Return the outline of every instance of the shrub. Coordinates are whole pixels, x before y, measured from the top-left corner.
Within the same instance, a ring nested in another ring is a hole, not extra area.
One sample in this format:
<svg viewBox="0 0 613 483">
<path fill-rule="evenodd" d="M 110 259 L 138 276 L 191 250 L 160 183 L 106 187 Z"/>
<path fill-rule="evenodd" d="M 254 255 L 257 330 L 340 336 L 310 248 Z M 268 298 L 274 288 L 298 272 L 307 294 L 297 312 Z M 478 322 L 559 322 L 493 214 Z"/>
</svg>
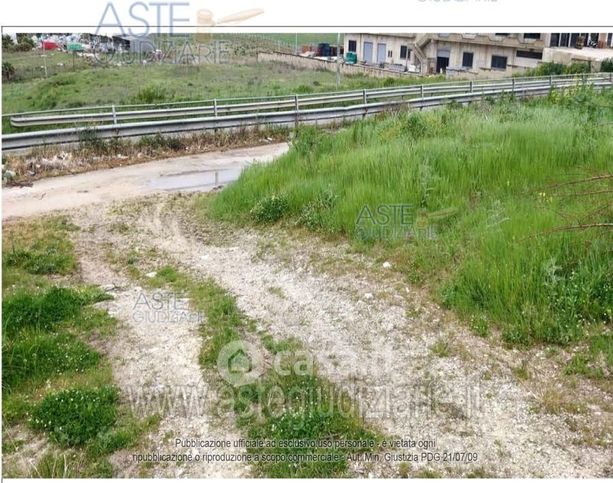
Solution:
<svg viewBox="0 0 613 483">
<path fill-rule="evenodd" d="M 15 76 L 15 68 L 10 62 L 6 61 L 5 60 L 2 64 L 2 81 L 8 81 L 12 80 Z"/>
<path fill-rule="evenodd" d="M 339 197 L 330 191 L 325 191 L 321 193 L 312 201 L 303 206 L 299 217 L 296 223 L 304 226 L 313 231 L 319 230 L 324 228 L 326 216 L 334 206 L 338 198 Z"/>
<path fill-rule="evenodd" d="M 138 142 L 137 147 L 145 149 L 149 151 L 164 150 L 179 151 L 185 149 L 185 143 L 180 138 L 172 136 L 162 136 L 159 132 L 153 136 L 143 136 Z"/>
<path fill-rule="evenodd" d="M 577 74 L 590 73 L 591 71 L 591 67 L 589 63 L 578 62 L 574 62 L 567 66 L 566 65 L 565 72 L 567 74 Z"/>
<path fill-rule="evenodd" d="M 304 84 L 299 86 L 295 89 L 295 92 L 298 94 L 306 94 L 314 92 L 314 90 L 311 86 L 305 85 Z"/>
<path fill-rule="evenodd" d="M 251 209 L 250 214 L 253 219 L 258 223 L 273 223 L 281 219 L 288 210 L 289 205 L 286 198 L 281 195 L 272 194 L 271 196 L 262 199 Z"/>
<path fill-rule="evenodd" d="M 602 61 L 600 71 L 603 72 L 613 72 L 613 58 L 609 58 Z"/>
<path fill-rule="evenodd" d="M 33 428 L 48 432 L 52 440 L 63 446 L 79 446 L 94 438 L 100 433 L 109 429 L 116 422 L 118 394 L 116 387 L 107 386 L 96 389 L 73 388 L 46 396 L 43 400 L 33 411 L 31 422 Z"/>
<path fill-rule="evenodd" d="M 535 70 L 535 74 L 538 76 L 553 75 L 563 75 L 565 71 L 565 65 L 558 63 L 550 62 L 548 63 L 543 63 L 538 66 Z"/>
<path fill-rule="evenodd" d="M 6 49 L 14 45 L 14 42 L 10 35 L 6 34 L 4 35 L 2 35 L 2 48 L 5 49 Z"/>
<path fill-rule="evenodd" d="M 41 381 L 55 374 L 61 374 L 67 372 L 78 372 L 97 365 L 100 359 L 100 355 L 85 344 L 69 334 L 30 333 L 19 337 L 12 343 L 8 343 L 3 346 L 2 357 L 3 384 L 5 388 L 10 388 L 18 385 L 28 380 Z"/>
<path fill-rule="evenodd" d="M 164 102 L 170 98 L 167 91 L 164 87 L 156 85 L 150 85 L 144 87 L 138 91 L 138 93 L 132 98 L 135 103 L 151 104 Z"/>
<path fill-rule="evenodd" d="M 296 132 L 296 134 L 292 144 L 294 149 L 302 156 L 311 159 L 315 157 L 317 149 L 321 144 L 324 136 L 323 131 L 315 126 L 301 126 Z"/>
</svg>

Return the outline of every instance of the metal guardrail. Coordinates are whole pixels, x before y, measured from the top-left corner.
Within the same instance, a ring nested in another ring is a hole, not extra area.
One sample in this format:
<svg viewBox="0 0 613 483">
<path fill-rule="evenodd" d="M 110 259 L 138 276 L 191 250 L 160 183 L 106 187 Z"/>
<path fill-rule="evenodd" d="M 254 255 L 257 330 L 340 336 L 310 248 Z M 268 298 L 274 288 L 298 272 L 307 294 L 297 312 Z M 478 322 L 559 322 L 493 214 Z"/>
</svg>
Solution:
<svg viewBox="0 0 613 483">
<path fill-rule="evenodd" d="M 9 114 L 11 125 L 18 127 L 69 124 L 76 125 L 91 123 L 132 121 L 139 120 L 177 118 L 181 117 L 256 112 L 293 108 L 297 99 L 300 107 L 334 105 L 361 100 L 365 103 L 387 98 L 421 97 L 439 94 L 449 94 L 487 89 L 493 87 L 501 87 L 551 85 L 559 86 L 568 82 L 582 81 L 587 82 L 607 77 L 611 80 L 610 74 L 593 74 L 580 76 L 554 76 L 543 78 L 534 77 L 507 79 L 497 81 L 485 80 L 452 82 L 407 86 L 314 94 L 301 94 L 290 96 L 279 96 L 264 98 L 239 98 L 217 99 L 170 104 L 86 107 L 61 110 L 38 111 L 16 114 Z"/>
<path fill-rule="evenodd" d="M 443 83 L 309 95 L 281 96 L 260 102 L 240 102 L 245 99 L 227 99 L 220 105 L 216 100 L 212 106 L 198 106 L 174 109 L 150 109 L 116 112 L 106 113 L 89 113 L 88 121 L 81 120 L 85 114 L 78 114 L 76 122 L 74 114 L 36 116 L 36 123 L 54 118 L 53 124 L 59 124 L 57 118 L 70 119 L 73 123 L 112 120 L 112 124 L 84 126 L 2 135 L 3 147 L 5 151 L 49 144 L 76 143 L 89 134 L 101 139 L 143 136 L 155 134 L 174 134 L 194 131 L 241 128 L 263 125 L 295 125 L 301 123 L 328 123 L 355 119 L 404 106 L 420 109 L 435 107 L 453 102 L 466 103 L 507 93 L 519 97 L 540 96 L 548 94 L 552 89 L 562 89 L 588 83 L 596 88 L 613 87 L 613 76 L 607 73 L 576 76 L 562 76 L 541 78 L 505 79 L 497 81 L 471 81 L 459 83 Z M 120 115 L 125 115 L 121 120 L 164 119 L 138 122 L 118 122 Z"/>
</svg>

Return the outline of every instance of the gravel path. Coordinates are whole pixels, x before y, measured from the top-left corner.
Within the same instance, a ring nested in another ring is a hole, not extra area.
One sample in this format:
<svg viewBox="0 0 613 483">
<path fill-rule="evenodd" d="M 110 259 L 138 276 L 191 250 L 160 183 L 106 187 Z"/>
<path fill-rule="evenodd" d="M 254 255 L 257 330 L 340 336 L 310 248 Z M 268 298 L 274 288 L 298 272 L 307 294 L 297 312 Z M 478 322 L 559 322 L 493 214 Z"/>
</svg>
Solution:
<svg viewBox="0 0 613 483">
<path fill-rule="evenodd" d="M 296 337 L 313 354 L 324 376 L 353 394 L 360 404 L 367 422 L 391 435 L 417 440 L 434 440 L 437 452 L 475 452 L 478 461 L 470 463 L 432 462 L 411 463 L 413 469 L 427 468 L 449 476 L 480 474 L 503 477 L 599 477 L 611 474 L 610 429 L 603 434 L 608 447 L 594 445 L 587 440 L 585 428 L 611 428 L 611 397 L 582 381 L 570 399 L 586 399 L 585 412 L 548 414 L 540 404 L 546 394 L 566 391 L 554 385 L 552 375 L 558 373 L 542 352 L 531 352 L 532 381 L 523 382 L 512 374 L 523 353 L 503 349 L 469 333 L 447 313 L 428 301 L 426 296 L 405 283 L 389 269 L 348 252 L 346 245 L 286 238 L 273 230 L 269 234 L 237 228 L 221 243 L 217 233 L 225 228 L 212 225 L 196 234 L 193 222 L 182 222 L 175 206 L 169 207 L 161 197 L 136 208 L 112 211 L 86 210 L 80 218 L 96 228 L 91 237 L 97 243 L 114 241 L 116 250 L 155 248 L 164 257 L 162 263 L 175 263 L 199 277 L 212 277 L 236 296 L 239 308 L 258 321 L 260 327 L 278 338 Z M 132 385 L 135 374 L 147 374 L 162 385 L 165 375 L 191 385 L 199 377 L 189 371 L 197 371 L 194 327 L 154 331 L 129 321 L 125 314 L 131 308 L 138 289 L 133 288 L 117 296 L 110 309 L 126 322 L 131 335 L 117 347 L 119 377 Z M 374 465 L 355 463 L 356 472 L 387 476 L 397 475 L 398 463 Z M 108 229 L 115 223 L 127 223 L 131 231 L 120 236 Z M 91 278 L 98 283 L 115 283 L 114 279 L 102 279 L 96 261 Z M 317 261 L 337 260 L 326 270 L 317 269 Z M 186 434 L 181 425 L 192 425 L 192 421 L 174 421 L 175 430 Z M 90 258 L 93 247 L 85 244 L 82 259 Z M 169 354 L 179 348 L 180 355 Z"/>
<path fill-rule="evenodd" d="M 101 239 L 94 233 L 84 230 L 76 243 L 84 282 L 101 285 L 115 298 L 103 304 L 109 313 L 120 321 L 118 333 L 105 347 L 112 365 L 114 377 L 124 400 L 138 417 L 158 414 L 162 417 L 159 429 L 151 434 L 142 449 L 121 451 L 113 455 L 112 461 L 116 477 L 140 477 L 145 466 L 133 460 L 132 454 L 184 455 L 189 454 L 220 453 L 217 449 L 186 448 L 176 444 L 176 440 L 238 440 L 241 436 L 235 428 L 230 415 L 226 415 L 223 427 L 215 417 L 216 392 L 204 378 L 198 360 L 202 341 L 197 328 L 203 321 L 203 315 L 189 310 L 189 301 L 169 292 L 147 290 L 135 285 L 121 275 L 110 270 L 99 255 L 104 252 Z M 185 463 L 187 464 L 163 463 L 150 465 L 152 477 L 180 477 L 233 478 L 249 476 L 250 468 L 243 463 L 213 462 Z M 84 227 L 93 226 L 86 220 L 78 220 Z M 233 449 L 224 453 L 238 451 Z"/>
</svg>

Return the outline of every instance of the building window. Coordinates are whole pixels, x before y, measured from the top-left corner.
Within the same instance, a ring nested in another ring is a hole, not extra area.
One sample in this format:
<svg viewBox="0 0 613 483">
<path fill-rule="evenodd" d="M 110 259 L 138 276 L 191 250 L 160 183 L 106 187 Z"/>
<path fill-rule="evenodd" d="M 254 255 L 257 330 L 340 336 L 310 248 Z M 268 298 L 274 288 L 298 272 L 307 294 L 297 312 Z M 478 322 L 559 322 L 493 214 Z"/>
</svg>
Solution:
<svg viewBox="0 0 613 483">
<path fill-rule="evenodd" d="M 400 58 L 403 59 L 408 59 L 410 55 L 410 51 L 406 45 L 402 45 L 400 49 Z"/>
<path fill-rule="evenodd" d="M 472 52 L 465 52 L 463 53 L 462 66 L 464 68 L 471 68 L 473 67 L 474 53 Z"/>
<path fill-rule="evenodd" d="M 392 50 L 388 50 L 387 52 L 387 56 L 388 58 L 392 58 L 393 56 L 393 52 Z"/>
<path fill-rule="evenodd" d="M 495 36 L 506 37 L 510 36 L 510 33 L 495 33 Z"/>
<path fill-rule="evenodd" d="M 535 59 L 542 60 L 543 56 L 542 52 L 534 51 L 518 50 L 517 52 L 517 56 L 518 58 L 522 58 Z"/>
<path fill-rule="evenodd" d="M 560 33 L 552 33 L 550 38 L 550 42 L 549 47 L 557 47 L 559 46 L 560 38 Z"/>
<path fill-rule="evenodd" d="M 540 40 L 541 38 L 541 34 L 539 33 L 524 33 L 523 35 L 524 39 L 531 39 Z"/>
<path fill-rule="evenodd" d="M 607 37 L 607 45 L 613 47 L 613 33 L 609 33 Z"/>
<path fill-rule="evenodd" d="M 357 52 L 357 41 L 355 40 L 349 40 L 348 43 L 348 51 L 351 52 Z"/>
<path fill-rule="evenodd" d="M 507 66 L 507 58 L 508 57 L 504 56 L 493 55 L 492 58 L 491 68 L 494 69 L 506 70 Z"/>
<path fill-rule="evenodd" d="M 578 33 L 571 33 L 570 38 L 570 43 L 569 47 L 574 48 L 578 45 L 577 44 L 578 38 L 582 35 Z"/>
</svg>

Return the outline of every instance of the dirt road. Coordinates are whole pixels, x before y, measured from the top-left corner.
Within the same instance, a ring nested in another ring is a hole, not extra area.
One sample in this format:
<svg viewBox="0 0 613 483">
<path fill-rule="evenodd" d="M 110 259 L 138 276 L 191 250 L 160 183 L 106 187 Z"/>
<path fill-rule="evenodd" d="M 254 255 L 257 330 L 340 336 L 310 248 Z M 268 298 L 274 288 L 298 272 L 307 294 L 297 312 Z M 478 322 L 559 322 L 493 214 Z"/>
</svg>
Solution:
<svg viewBox="0 0 613 483">
<path fill-rule="evenodd" d="M 115 297 L 107 307 L 123 324 L 116 344 L 109 348 L 118 385 L 127 399 L 139 383 L 157 393 L 168 387 L 206 388 L 209 384 L 196 363 L 200 339 L 193 324 L 151 327 L 146 318 L 134 318 L 135 301 L 149 294 L 124 275 L 112 270 L 109 254 L 146 254 L 153 267 L 171 264 L 197 277 L 210 277 L 236 297 L 239 307 L 268 333 L 279 339 L 296 337 L 313 356 L 323 376 L 349 392 L 359 402 L 366 422 L 390 436 L 433 441 L 439 453 L 477 455 L 471 462 L 425 461 L 411 467 L 411 473 L 426 468 L 441 476 L 552 477 L 609 477 L 613 470 L 611 451 L 613 402 L 610 395 L 586 379 L 572 379 L 563 375 L 564 359 L 552 357 L 546 349 L 517 350 L 502 347 L 498 340 L 476 337 L 452 315 L 434 304 L 428 294 L 411 286 L 388 265 L 355 253 L 343 242 L 328 243 L 311 236 L 303 238 L 274 227 L 263 231 L 192 219 L 185 208 L 188 196 L 175 197 L 169 190 L 190 191 L 210 188 L 213 180 L 192 182 L 190 177 L 239 169 L 254 158 L 262 162 L 286 150 L 285 144 L 143 165 L 41 182 L 30 190 L 4 190 L 4 216 L 25 216 L 62 207 L 81 229 L 75 236 L 83 277 L 88 282 L 110 287 Z M 174 451 L 164 437 L 239 437 L 240 431 L 230 417 L 213 425 L 205 415 L 189 416 L 165 413 L 159 433 L 151 437 L 149 451 Z M 248 467 L 218 465 L 213 467 L 154 468 L 157 476 L 246 476 Z M 383 462 L 379 465 L 355 464 L 355 475 L 399 476 L 399 463 Z M 126 462 L 127 455 L 117 454 L 113 461 L 117 475 L 136 476 L 139 469 Z M 122 200 L 110 206 L 82 204 Z M 524 363 L 530 374 L 517 375 Z M 137 196 L 160 192 L 140 201 Z"/>
<path fill-rule="evenodd" d="M 280 143 L 253 147 L 174 158 L 117 168 L 93 171 L 75 175 L 44 179 L 36 182 L 32 187 L 16 188 L 4 188 L 2 195 L 3 207 L 2 211 L 3 219 L 30 216 L 63 209 L 68 209 L 95 203 L 104 203 L 168 191 L 209 191 L 216 187 L 237 179 L 242 169 L 249 164 L 269 161 L 285 152 L 288 148 L 287 143 Z"/>
<path fill-rule="evenodd" d="M 469 463 L 424 462 L 414 467 L 414 471 L 427 468 L 442 476 L 553 477 L 596 477 L 611 474 L 610 436 L 611 397 L 584 380 L 567 387 L 560 365 L 546 356 L 546 350 L 521 351 L 501 348 L 499 343 L 474 336 L 451 315 L 430 301 L 427 294 L 408 285 L 399 275 L 368 258 L 353 254 L 345 244 L 293 238 L 280 230 L 262 231 L 216 225 L 200 227 L 182 212 L 171 194 L 131 203 L 125 210 L 80 210 L 75 218 L 81 229 L 82 257 L 99 267 L 109 263 L 102 254 L 111 243 L 115 250 L 159 254 L 152 264 L 172 264 L 198 277 L 211 277 L 237 297 L 238 306 L 264 330 L 280 340 L 295 336 L 312 355 L 326 378 L 351 393 L 359 403 L 368 424 L 396 437 L 435 441 L 438 452 L 454 454 L 471 453 L 477 460 Z M 387 462 L 377 465 L 355 464 L 355 475 L 398 476 L 398 464 Z M 527 360 L 531 373 L 527 380 L 515 376 L 514 370 Z M 169 356 L 166 371 L 181 373 L 182 368 Z M 581 410 L 566 410 L 563 404 L 569 400 L 580 403 Z M 179 337 L 170 347 L 190 346 L 185 337 Z M 140 335 L 143 345 L 156 336 L 145 332 Z M 130 231 L 116 232 L 113 226 L 130 226 Z M 98 273 L 89 281 L 101 284 Z M 559 409 L 549 401 L 558 397 Z"/>
</svg>

